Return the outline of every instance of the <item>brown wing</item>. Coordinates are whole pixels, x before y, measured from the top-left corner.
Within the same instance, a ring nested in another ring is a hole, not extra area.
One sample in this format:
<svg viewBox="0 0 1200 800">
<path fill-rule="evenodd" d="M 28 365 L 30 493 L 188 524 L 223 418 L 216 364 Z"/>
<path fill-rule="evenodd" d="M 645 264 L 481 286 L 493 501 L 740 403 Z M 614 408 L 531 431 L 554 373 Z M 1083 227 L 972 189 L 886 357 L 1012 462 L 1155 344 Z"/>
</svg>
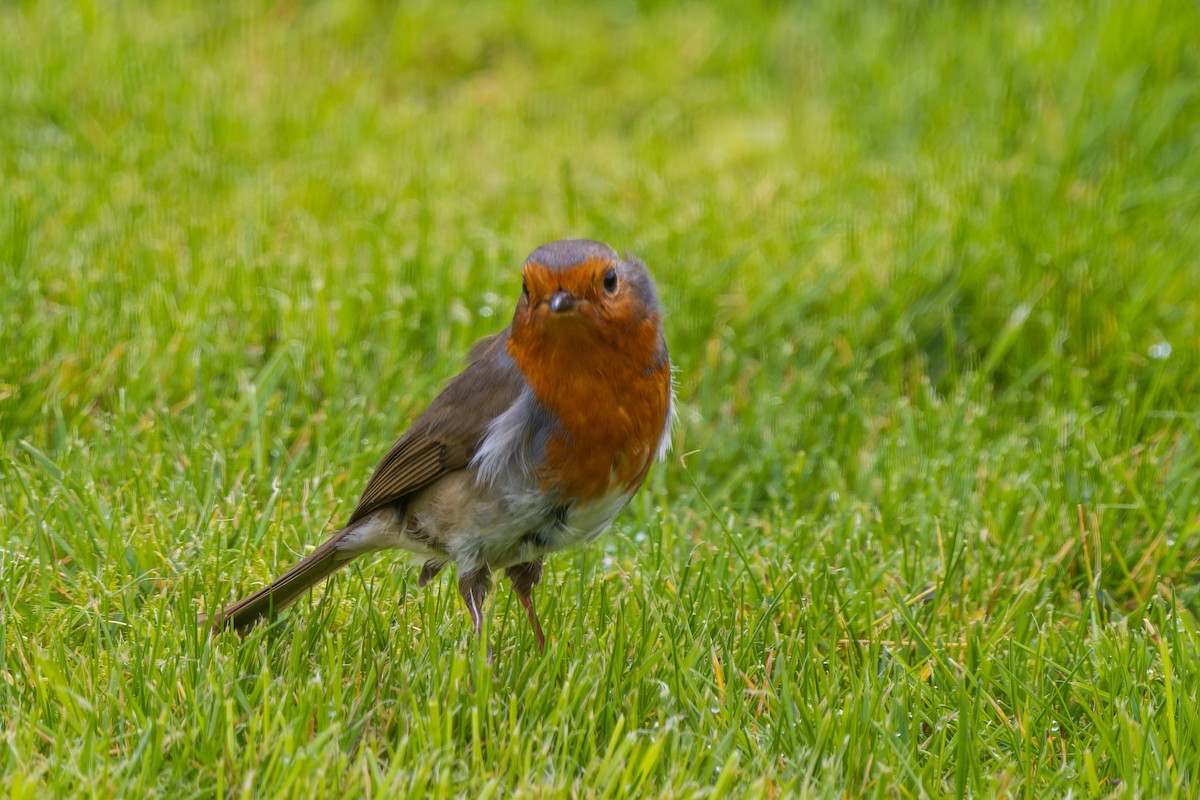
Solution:
<svg viewBox="0 0 1200 800">
<path fill-rule="evenodd" d="M 475 454 L 491 420 L 506 410 L 519 395 L 525 382 L 504 348 L 507 331 L 479 341 L 468 355 L 471 362 L 446 388 L 393 446 L 376 468 L 347 524 L 354 522 L 379 508 L 401 500 L 448 473 L 465 468 Z"/>
</svg>

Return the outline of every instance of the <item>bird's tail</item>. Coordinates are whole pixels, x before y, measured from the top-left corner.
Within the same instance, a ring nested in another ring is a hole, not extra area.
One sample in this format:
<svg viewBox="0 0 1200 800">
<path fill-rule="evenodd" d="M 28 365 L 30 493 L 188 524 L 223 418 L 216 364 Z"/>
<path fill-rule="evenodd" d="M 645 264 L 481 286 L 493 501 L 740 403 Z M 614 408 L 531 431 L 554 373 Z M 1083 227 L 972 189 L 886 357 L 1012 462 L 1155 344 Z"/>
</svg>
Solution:
<svg viewBox="0 0 1200 800">
<path fill-rule="evenodd" d="M 227 606 L 214 617 L 213 630 L 232 627 L 240 632 L 245 632 L 260 620 L 280 611 L 356 556 L 358 552 L 339 551 L 337 546 L 348 532 L 348 528 L 339 531 L 301 561 L 268 586 L 241 600 Z"/>
</svg>

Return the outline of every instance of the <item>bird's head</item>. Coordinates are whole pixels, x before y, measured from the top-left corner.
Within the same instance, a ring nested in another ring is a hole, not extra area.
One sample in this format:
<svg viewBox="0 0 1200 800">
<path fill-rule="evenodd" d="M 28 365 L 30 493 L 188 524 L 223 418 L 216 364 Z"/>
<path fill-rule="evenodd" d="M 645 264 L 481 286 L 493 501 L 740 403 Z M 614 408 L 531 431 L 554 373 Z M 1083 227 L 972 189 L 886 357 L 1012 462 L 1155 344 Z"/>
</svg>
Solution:
<svg viewBox="0 0 1200 800">
<path fill-rule="evenodd" d="M 621 341 L 648 324 L 657 334 L 659 303 L 654 284 L 645 265 L 634 257 L 621 258 L 610 246 L 588 240 L 564 240 L 542 245 L 527 258 L 522 271 L 522 290 L 512 322 L 511 337 L 517 342 L 533 348 L 563 346 L 574 347 L 605 342 L 621 347 L 635 343 Z"/>
</svg>

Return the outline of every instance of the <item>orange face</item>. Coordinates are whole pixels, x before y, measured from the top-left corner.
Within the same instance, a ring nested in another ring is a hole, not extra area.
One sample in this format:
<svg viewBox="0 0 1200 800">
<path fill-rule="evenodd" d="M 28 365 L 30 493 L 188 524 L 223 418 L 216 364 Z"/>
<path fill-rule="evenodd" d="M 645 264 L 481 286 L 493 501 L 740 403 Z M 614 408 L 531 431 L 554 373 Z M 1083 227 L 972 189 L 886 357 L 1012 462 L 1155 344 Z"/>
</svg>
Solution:
<svg viewBox="0 0 1200 800">
<path fill-rule="evenodd" d="M 566 268 L 554 269 L 532 260 L 524 266 L 522 293 L 514 320 L 514 329 L 527 326 L 540 327 L 546 325 L 559 328 L 558 333 L 569 340 L 591 333 L 607 339 L 603 329 L 610 326 L 622 328 L 645 320 L 648 310 L 631 286 L 624 286 L 626 276 L 622 276 L 619 261 L 598 255 Z"/>
</svg>

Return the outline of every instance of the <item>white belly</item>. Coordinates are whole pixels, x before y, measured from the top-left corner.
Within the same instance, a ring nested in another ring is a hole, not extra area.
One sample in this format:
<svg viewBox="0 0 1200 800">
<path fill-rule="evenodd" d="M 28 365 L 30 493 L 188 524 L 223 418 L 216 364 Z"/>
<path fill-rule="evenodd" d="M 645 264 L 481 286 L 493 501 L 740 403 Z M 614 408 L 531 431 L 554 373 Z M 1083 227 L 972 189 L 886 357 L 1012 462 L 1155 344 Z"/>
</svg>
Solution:
<svg viewBox="0 0 1200 800">
<path fill-rule="evenodd" d="M 498 570 L 511 565 L 532 561 L 547 553 L 593 540 L 602 533 L 629 501 L 633 492 L 616 491 L 590 502 L 561 504 L 557 497 L 548 497 L 534 486 L 479 482 L 475 469 L 467 469 L 447 475 L 409 500 L 403 516 L 392 510 L 380 510 L 363 521 L 340 542 L 339 549 L 358 553 L 382 549 L 403 549 L 423 560 L 455 562 L 461 576 L 483 567 Z"/>
</svg>

